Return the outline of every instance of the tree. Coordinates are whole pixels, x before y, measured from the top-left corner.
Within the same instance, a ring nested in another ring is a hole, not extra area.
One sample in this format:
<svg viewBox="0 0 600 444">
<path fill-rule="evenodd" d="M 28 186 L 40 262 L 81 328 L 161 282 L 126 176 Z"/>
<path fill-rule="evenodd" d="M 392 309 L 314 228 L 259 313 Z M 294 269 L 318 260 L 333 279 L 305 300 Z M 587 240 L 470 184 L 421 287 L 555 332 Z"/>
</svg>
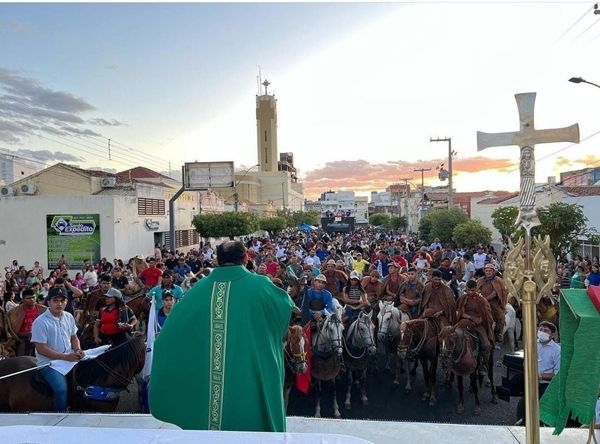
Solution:
<svg viewBox="0 0 600 444">
<path fill-rule="evenodd" d="M 536 227 L 532 231 L 532 235 L 550 235 L 551 247 L 555 256 L 560 257 L 568 253 L 575 253 L 578 243 L 578 236 L 583 235 L 587 235 L 588 231 L 586 227 L 588 220 L 583 211 L 581 205 L 556 202 L 544 208 L 538 208 L 537 212 L 541 225 Z"/>
<path fill-rule="evenodd" d="M 302 224 L 314 225 L 318 225 L 320 221 L 320 213 L 313 211 L 306 212 L 302 211 L 295 211 L 293 212 L 288 209 L 283 210 L 279 209 L 276 213 L 278 217 L 284 217 L 287 222 L 287 227 L 297 227 Z"/>
<path fill-rule="evenodd" d="M 206 238 L 215 237 L 213 238 L 226 237 L 232 239 L 236 236 L 241 236 L 249 234 L 255 231 L 258 227 L 257 219 L 255 215 L 249 213 L 239 212 L 226 212 L 219 214 L 199 214 L 195 216 L 192 222 L 196 230 L 202 237 Z"/>
<path fill-rule="evenodd" d="M 458 246 L 464 246 L 469 247 L 480 244 L 487 245 L 491 242 L 492 235 L 491 231 L 478 220 L 469 220 L 469 221 L 456 225 L 453 230 L 452 235 L 453 242 Z"/>
<path fill-rule="evenodd" d="M 419 222 L 419 226 L 418 229 L 419 239 L 423 240 L 429 243 L 432 242 L 433 238 L 431 235 L 432 224 L 431 213 L 427 213 Z"/>
<path fill-rule="evenodd" d="M 518 229 L 515 225 L 519 211 L 517 207 L 513 206 L 506 207 L 498 207 L 492 214 L 493 225 L 501 234 L 504 245 L 508 245 L 509 239 L 516 241 L 515 236 L 518 232 Z"/>
<path fill-rule="evenodd" d="M 392 216 L 390 220 L 390 228 L 394 230 L 405 230 L 408 225 L 408 221 L 406 216 Z"/>
<path fill-rule="evenodd" d="M 267 231 L 270 233 L 276 233 L 284 229 L 289 226 L 288 221 L 285 217 L 278 216 L 274 217 L 266 217 L 260 218 L 258 222 L 260 229 Z"/>
<path fill-rule="evenodd" d="M 384 226 L 385 228 L 389 228 L 391 219 L 390 215 L 386 213 L 374 213 L 376 214 L 371 214 L 369 217 L 369 224 L 376 226 Z"/>
<path fill-rule="evenodd" d="M 452 237 L 454 228 L 458 225 L 468 221 L 468 217 L 462 209 L 455 207 L 448 209 L 439 209 L 431 212 L 426 216 L 429 216 L 431 221 L 431 229 L 429 235 L 429 239 L 424 239 L 429 242 L 438 237 L 443 245 L 450 244 L 452 243 Z"/>
</svg>

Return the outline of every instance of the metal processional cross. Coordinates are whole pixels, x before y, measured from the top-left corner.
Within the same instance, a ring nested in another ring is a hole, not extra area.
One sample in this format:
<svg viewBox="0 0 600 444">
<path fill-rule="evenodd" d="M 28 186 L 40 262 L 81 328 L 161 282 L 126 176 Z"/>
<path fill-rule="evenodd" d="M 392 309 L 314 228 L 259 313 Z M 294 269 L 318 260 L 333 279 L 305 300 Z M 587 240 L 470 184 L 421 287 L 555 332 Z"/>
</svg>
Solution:
<svg viewBox="0 0 600 444">
<path fill-rule="evenodd" d="M 526 440 L 527 444 L 539 444 L 539 410 L 536 323 L 536 307 L 537 297 L 531 253 L 531 229 L 540 223 L 535 208 L 535 144 L 546 143 L 568 142 L 579 143 L 579 128 L 577 124 L 562 128 L 552 129 L 536 130 L 534 126 L 534 112 L 536 93 L 515 94 L 519 113 L 520 123 L 520 130 L 515 132 L 495 133 L 477 132 L 478 151 L 491 147 L 516 145 L 520 146 L 520 209 L 516 225 L 525 229 L 525 255 L 524 270 L 521 270 L 525 280 L 522 285 L 522 292 L 513 296 L 520 299 L 523 305 L 525 362 Z"/>
</svg>

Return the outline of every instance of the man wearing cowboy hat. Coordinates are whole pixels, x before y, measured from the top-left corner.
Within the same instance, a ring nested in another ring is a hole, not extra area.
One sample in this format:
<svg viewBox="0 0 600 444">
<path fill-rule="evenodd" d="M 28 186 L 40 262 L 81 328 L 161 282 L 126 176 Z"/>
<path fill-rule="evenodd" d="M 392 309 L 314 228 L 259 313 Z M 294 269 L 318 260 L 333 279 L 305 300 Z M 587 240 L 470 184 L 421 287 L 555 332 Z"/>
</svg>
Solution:
<svg viewBox="0 0 600 444">
<path fill-rule="evenodd" d="M 312 319 L 317 320 L 326 314 L 326 311 L 330 313 L 334 312 L 333 298 L 331 293 L 326 289 L 327 279 L 323 274 L 320 274 L 313 279 L 313 286 L 306 291 L 306 295 L 303 302 L 301 324 L 305 325 Z"/>
<path fill-rule="evenodd" d="M 488 262 L 484 267 L 484 276 L 477 280 L 477 291 L 481 293 L 491 306 L 492 314 L 495 324 L 495 336 L 497 342 L 501 342 L 503 338 L 503 334 L 505 323 L 505 308 L 508 296 L 508 292 L 504 284 L 503 279 L 497 276 L 495 266 Z"/>
<path fill-rule="evenodd" d="M 338 297 L 341 293 L 348 280 L 347 275 L 343 271 L 336 268 L 336 261 L 332 259 L 329 259 L 326 264 L 326 268 L 323 272 L 327 282 L 326 288 L 333 296 Z"/>
</svg>

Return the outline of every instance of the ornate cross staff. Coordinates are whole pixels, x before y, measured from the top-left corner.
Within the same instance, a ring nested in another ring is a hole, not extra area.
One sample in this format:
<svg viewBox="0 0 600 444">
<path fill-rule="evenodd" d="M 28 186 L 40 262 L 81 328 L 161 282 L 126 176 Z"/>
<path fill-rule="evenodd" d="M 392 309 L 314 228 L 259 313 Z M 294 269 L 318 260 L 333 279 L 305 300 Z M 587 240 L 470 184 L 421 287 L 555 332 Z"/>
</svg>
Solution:
<svg viewBox="0 0 600 444">
<path fill-rule="evenodd" d="M 515 132 L 495 133 L 477 132 L 478 151 L 491 147 L 516 145 L 520 146 L 520 210 L 516 225 L 525 229 L 524 245 L 525 259 L 521 266 L 526 269 L 521 272 L 525 279 L 522 285 L 522 294 L 514 294 L 513 296 L 520 299 L 523 305 L 525 362 L 526 442 L 532 444 L 539 444 L 539 409 L 536 328 L 536 286 L 531 255 L 531 229 L 540 223 L 535 210 L 535 145 L 541 143 L 571 142 L 579 144 L 579 129 L 578 124 L 556 129 L 536 130 L 534 126 L 534 112 L 536 93 L 515 94 L 520 118 L 520 130 Z M 523 242 L 519 242 L 515 248 L 522 249 Z"/>
</svg>

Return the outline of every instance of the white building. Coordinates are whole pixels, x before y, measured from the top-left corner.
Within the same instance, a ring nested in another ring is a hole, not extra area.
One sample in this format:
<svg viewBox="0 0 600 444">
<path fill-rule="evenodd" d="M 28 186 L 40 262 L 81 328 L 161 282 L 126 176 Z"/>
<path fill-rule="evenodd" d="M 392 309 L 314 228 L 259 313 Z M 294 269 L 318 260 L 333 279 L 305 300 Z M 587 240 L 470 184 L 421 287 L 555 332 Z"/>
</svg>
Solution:
<svg viewBox="0 0 600 444">
<path fill-rule="evenodd" d="M 23 179 L 40 170 L 41 165 L 27 160 L 11 154 L 9 151 L 0 150 L 0 186 L 5 186 L 14 182 L 20 179 Z"/>
<path fill-rule="evenodd" d="M 55 262 L 57 255 L 64 254 L 68 261 L 74 265 L 86 258 L 96 260 L 101 257 L 127 259 L 134 256 L 153 254 L 155 244 L 169 244 L 169 200 L 181 186 L 178 182 L 151 170 L 139 167 L 114 175 L 99 171 L 90 171 L 63 164 L 56 164 L 11 185 L 15 191 L 15 195 L 0 198 L 0 256 L 5 262 L 15 259 L 27 266 L 37 260 L 47 268 Z M 175 203 L 175 237 L 177 248 L 183 252 L 198 245 L 198 235 L 191 223 L 192 219 L 200 210 L 198 192 L 184 192 Z"/>
<path fill-rule="evenodd" d="M 368 197 L 355 196 L 354 191 L 327 191 L 321 195 L 320 199 L 312 202 L 306 202 L 306 210 L 309 211 L 309 209 L 320 213 L 321 217 L 329 217 L 338 215 L 346 217 L 355 217 L 355 223 L 361 224 L 368 223 L 368 216 L 369 212 L 368 205 Z"/>
</svg>

